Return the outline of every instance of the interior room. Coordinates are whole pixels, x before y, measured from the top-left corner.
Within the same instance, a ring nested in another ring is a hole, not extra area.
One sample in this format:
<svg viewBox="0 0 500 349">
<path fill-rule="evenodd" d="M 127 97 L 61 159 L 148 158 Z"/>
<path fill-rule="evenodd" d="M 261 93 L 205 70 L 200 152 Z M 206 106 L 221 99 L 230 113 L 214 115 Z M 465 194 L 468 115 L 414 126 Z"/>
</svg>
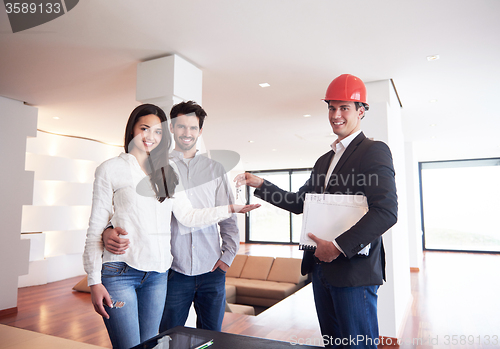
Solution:
<svg viewBox="0 0 500 349">
<path fill-rule="evenodd" d="M 41 347 L 111 347 L 101 317 L 93 311 L 89 294 L 71 290 L 85 275 L 82 260 L 92 202 L 94 174 L 98 164 L 123 152 L 123 137 L 129 113 L 141 103 L 155 103 L 167 112 L 179 101 L 196 100 L 208 114 L 197 149 L 222 162 L 230 180 L 246 171 L 281 180 L 294 191 L 306 180 L 317 158 L 328 151 L 336 138 L 329 123 L 325 92 L 332 79 L 347 72 L 365 81 L 370 108 L 360 126 L 367 137 L 385 142 L 392 150 L 398 197 L 398 222 L 384 234 L 387 280 L 378 293 L 378 317 L 381 337 L 400 342 L 400 347 L 429 348 L 447 345 L 479 348 L 500 346 L 500 308 L 493 293 L 500 285 L 496 275 L 500 267 L 500 231 L 495 220 L 498 211 L 500 148 L 500 121 L 494 102 L 500 90 L 499 2 L 495 0 L 463 1 L 333 0 L 256 0 L 251 2 L 218 0 L 159 1 L 111 0 L 60 0 L 60 14 L 34 21 L 14 22 L 12 3 L 0 4 L 0 123 L 2 158 L 0 254 L 0 333 L 6 348 Z M 226 313 L 223 325 L 224 332 L 298 343 L 299 339 L 320 337 L 310 285 L 297 278 L 297 291 L 283 300 L 256 306 L 257 315 Z M 283 214 L 266 205 L 237 219 L 241 243 L 238 254 L 251 257 L 272 257 L 268 271 L 279 258 L 302 259 L 297 245 L 302 216 Z M 251 190 L 238 194 L 254 203 Z M 40 7 L 48 1 L 34 1 Z"/>
</svg>

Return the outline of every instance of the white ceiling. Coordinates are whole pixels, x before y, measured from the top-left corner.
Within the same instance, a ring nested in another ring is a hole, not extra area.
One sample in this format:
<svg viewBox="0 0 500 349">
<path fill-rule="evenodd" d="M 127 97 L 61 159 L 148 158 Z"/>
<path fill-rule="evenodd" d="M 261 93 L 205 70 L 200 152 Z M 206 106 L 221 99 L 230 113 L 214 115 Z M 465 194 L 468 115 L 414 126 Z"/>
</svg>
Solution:
<svg viewBox="0 0 500 349">
<path fill-rule="evenodd" d="M 446 143 L 451 147 L 480 146 L 500 153 L 500 142 L 497 136 L 500 124 L 495 101 L 500 93 L 500 0 L 459 1 L 455 0 L 310 0 L 182 0 L 83 0 L 67 14 L 41 26 L 13 34 L 2 4 L 0 8 L 0 95 L 26 102 L 39 108 L 39 129 L 64 134 L 86 137 L 116 144 L 122 143 L 124 126 L 130 112 L 137 104 L 135 97 L 136 66 L 138 62 L 177 53 L 203 70 L 203 105 L 208 114 L 204 132 L 204 141 L 208 149 L 231 149 L 241 154 L 246 169 L 310 167 L 318 156 L 327 150 L 334 138 L 330 134 L 325 103 L 320 100 L 331 80 L 342 73 L 352 73 L 367 82 L 392 78 L 401 97 L 405 140 L 426 143 L 429 149 Z M 429 62 L 425 57 L 438 53 L 440 60 Z M 257 84 L 268 82 L 270 87 L 262 88 Z"/>
</svg>

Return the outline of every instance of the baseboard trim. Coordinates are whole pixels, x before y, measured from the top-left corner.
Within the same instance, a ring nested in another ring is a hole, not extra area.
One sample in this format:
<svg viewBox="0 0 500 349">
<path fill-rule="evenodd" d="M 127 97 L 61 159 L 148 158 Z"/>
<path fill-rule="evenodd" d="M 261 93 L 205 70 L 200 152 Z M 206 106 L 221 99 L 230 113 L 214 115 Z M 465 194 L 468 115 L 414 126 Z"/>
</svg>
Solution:
<svg viewBox="0 0 500 349">
<path fill-rule="evenodd" d="M 14 308 L 11 308 L 0 310 L 0 317 L 17 313 L 18 312 L 18 308 L 16 307 L 12 307 Z"/>
</svg>

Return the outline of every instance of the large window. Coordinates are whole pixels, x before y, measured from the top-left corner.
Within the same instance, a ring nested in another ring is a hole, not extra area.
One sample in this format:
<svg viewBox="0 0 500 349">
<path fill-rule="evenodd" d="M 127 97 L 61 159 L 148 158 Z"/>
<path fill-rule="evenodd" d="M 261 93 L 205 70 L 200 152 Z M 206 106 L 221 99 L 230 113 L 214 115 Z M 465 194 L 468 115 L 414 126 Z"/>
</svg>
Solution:
<svg viewBox="0 0 500 349">
<path fill-rule="evenodd" d="M 262 207 L 247 214 L 246 235 L 246 242 L 287 243 L 299 243 L 302 224 L 302 215 L 297 215 L 276 207 L 253 196 L 254 189 L 248 188 L 248 199 L 250 203 L 260 203 Z M 262 171 L 251 172 L 259 176 L 268 180 L 282 189 L 295 192 L 303 185 L 310 175 L 310 169 L 296 169 L 292 170 Z"/>
<path fill-rule="evenodd" d="M 424 248 L 431 250 L 448 250 L 494 252 L 500 252 L 500 226 L 498 217 L 500 212 L 500 159 L 482 159 L 478 160 L 447 161 L 441 162 L 426 162 L 420 163 L 422 206 L 424 237 Z"/>
</svg>

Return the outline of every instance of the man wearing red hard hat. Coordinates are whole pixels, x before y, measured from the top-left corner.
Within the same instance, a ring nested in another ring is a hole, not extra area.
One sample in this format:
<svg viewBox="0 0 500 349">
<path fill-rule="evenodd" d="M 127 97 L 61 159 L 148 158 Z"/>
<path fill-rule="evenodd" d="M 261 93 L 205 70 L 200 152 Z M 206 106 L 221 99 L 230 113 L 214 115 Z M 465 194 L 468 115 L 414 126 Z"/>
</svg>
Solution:
<svg viewBox="0 0 500 349">
<path fill-rule="evenodd" d="M 303 213 L 305 193 L 328 194 L 361 195 L 367 198 L 368 210 L 352 227 L 331 240 L 320 239 L 312 234 L 308 235 L 317 245 L 316 250 L 305 250 L 302 263 L 302 274 L 311 273 L 316 309 L 325 346 L 337 348 L 376 348 L 379 343 L 377 312 L 377 290 L 385 279 L 385 254 L 381 236 L 397 222 L 397 200 L 394 169 L 391 152 L 385 143 L 368 139 L 361 130 L 361 120 L 369 107 L 366 101 L 366 88 L 361 79 L 349 74 L 343 74 L 334 79 L 327 88 L 325 99 L 328 104 L 330 126 L 338 138 L 331 146 L 330 150 L 317 160 L 307 182 L 295 193 L 284 191 L 268 181 L 249 173 L 240 174 L 235 179 L 238 185 L 245 184 L 256 188 L 254 195 L 274 205 L 297 214 Z"/>
</svg>

